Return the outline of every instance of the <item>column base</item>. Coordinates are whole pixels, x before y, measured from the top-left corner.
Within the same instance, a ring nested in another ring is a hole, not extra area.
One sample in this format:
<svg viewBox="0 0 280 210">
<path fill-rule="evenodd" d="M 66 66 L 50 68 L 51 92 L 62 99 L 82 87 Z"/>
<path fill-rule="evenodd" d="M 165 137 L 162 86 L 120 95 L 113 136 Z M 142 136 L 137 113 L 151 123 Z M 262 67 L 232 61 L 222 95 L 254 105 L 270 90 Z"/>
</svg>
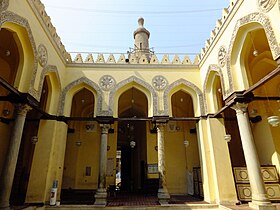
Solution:
<svg viewBox="0 0 280 210">
<path fill-rule="evenodd" d="M 107 193 L 106 189 L 98 189 L 95 195 L 95 202 L 94 204 L 95 206 L 104 207 L 107 205 Z"/>
<path fill-rule="evenodd" d="M 10 206 L 9 201 L 6 202 L 2 201 L 1 200 L 0 206 L 0 210 L 10 210 Z"/>
<path fill-rule="evenodd" d="M 164 205 L 169 203 L 170 197 L 169 193 L 161 190 L 159 188 L 158 195 L 157 193 L 158 200 L 160 204 L 160 205 Z"/>
<path fill-rule="evenodd" d="M 276 206 L 271 204 L 272 203 L 262 203 L 264 204 L 260 203 L 257 203 L 249 202 L 249 207 L 253 209 L 260 210 L 276 210 Z"/>
</svg>

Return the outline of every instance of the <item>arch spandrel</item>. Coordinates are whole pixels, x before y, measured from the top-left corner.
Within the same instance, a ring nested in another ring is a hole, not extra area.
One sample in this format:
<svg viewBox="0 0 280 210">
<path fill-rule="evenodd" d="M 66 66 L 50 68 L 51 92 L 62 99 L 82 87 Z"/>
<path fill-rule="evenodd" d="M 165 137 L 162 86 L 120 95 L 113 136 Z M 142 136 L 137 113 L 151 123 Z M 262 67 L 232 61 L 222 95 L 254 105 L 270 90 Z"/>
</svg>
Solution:
<svg viewBox="0 0 280 210">
<path fill-rule="evenodd" d="M 226 92 L 226 96 L 228 96 L 234 91 L 233 76 L 231 70 L 232 66 L 231 65 L 233 60 L 236 60 L 238 55 L 235 53 L 237 53 L 234 49 L 235 43 L 238 38 L 239 34 L 239 32 L 246 28 L 247 29 L 243 31 L 241 37 L 246 37 L 250 30 L 253 30 L 257 28 L 263 28 L 265 32 L 274 61 L 275 60 L 280 57 L 280 48 L 277 41 L 273 28 L 269 19 L 265 14 L 256 12 L 247 15 L 241 18 L 237 21 L 234 29 L 232 35 L 229 47 L 228 53 L 229 55 L 227 59 L 227 72 L 230 88 Z M 240 48 L 239 48 L 235 50 L 240 50 Z"/>
<path fill-rule="evenodd" d="M 135 87 L 146 95 L 148 103 L 148 116 L 152 116 L 157 115 L 157 109 L 158 97 L 155 90 L 154 90 L 150 84 L 134 76 L 132 76 L 120 82 L 110 91 L 109 98 L 109 111 L 112 115 L 116 116 L 117 115 L 118 105 L 118 99 L 122 93 L 131 88 L 131 87 Z"/>
<path fill-rule="evenodd" d="M 34 88 L 35 78 L 37 73 L 38 63 L 38 55 L 33 35 L 28 20 L 12 12 L 8 11 L 5 11 L 1 13 L 0 20 L 0 27 L 3 28 L 13 31 L 17 34 L 20 40 L 20 45 L 24 44 L 25 46 L 21 49 L 22 51 L 20 57 L 27 60 L 19 62 L 21 63 L 19 68 L 24 68 L 22 72 L 20 72 L 21 74 L 30 75 L 31 75 L 30 81 L 25 81 L 24 79 L 24 83 L 30 84 L 28 88 L 19 88 L 20 91 L 27 92 L 35 98 L 36 98 L 37 94 L 38 94 L 36 90 Z M 28 42 L 23 43 L 25 42 L 22 40 L 28 40 Z M 27 54 L 30 56 L 25 56 L 22 54 Z M 29 53 L 24 51 L 29 50 Z M 18 84 L 19 87 L 21 87 L 21 84 Z M 17 78 L 21 77 L 17 75 Z M 33 72 L 28 72 L 28 71 L 32 71 Z M 24 67 L 23 65 L 24 62 Z"/>
<path fill-rule="evenodd" d="M 165 89 L 164 94 L 164 113 L 161 114 L 164 115 L 171 115 L 171 110 L 169 110 L 169 107 L 171 107 L 171 96 L 175 93 L 180 90 L 182 90 L 188 93 L 191 97 L 193 101 L 194 113 L 195 116 L 204 116 L 205 114 L 205 110 L 203 93 L 202 92 L 196 85 L 191 82 L 184 79 L 179 79 L 171 84 Z"/>
<path fill-rule="evenodd" d="M 85 77 L 82 77 L 74 81 L 69 84 L 63 89 L 61 93 L 59 102 L 58 115 L 63 115 L 68 116 L 70 115 L 71 107 L 71 103 L 74 95 L 83 88 L 85 88 L 92 92 L 95 98 L 96 98 L 94 108 L 95 106 L 95 116 L 99 116 L 101 112 L 102 100 L 102 92 L 98 85 L 92 81 Z M 68 105 L 67 107 L 65 106 Z"/>
</svg>

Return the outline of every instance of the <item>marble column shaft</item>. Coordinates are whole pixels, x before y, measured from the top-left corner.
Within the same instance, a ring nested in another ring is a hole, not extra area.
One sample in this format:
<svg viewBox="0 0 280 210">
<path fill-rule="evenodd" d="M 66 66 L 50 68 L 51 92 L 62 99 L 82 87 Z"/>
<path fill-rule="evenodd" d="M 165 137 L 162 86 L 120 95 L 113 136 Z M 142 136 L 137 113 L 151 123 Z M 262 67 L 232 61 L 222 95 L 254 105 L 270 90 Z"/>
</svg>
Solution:
<svg viewBox="0 0 280 210">
<path fill-rule="evenodd" d="M 241 138 L 242 145 L 244 153 L 247 168 L 252 194 L 252 203 L 263 204 L 271 203 L 270 202 L 267 196 L 260 168 L 260 165 L 257 152 L 252 133 L 251 129 L 248 115 L 247 110 L 247 104 L 238 103 L 232 107 L 236 112 L 237 119 Z"/>
<path fill-rule="evenodd" d="M 166 182 L 166 174 L 165 159 L 165 155 L 164 136 L 164 130 L 166 125 L 165 123 L 161 123 L 157 125 L 157 133 L 158 151 L 158 162 L 159 180 L 159 184 L 158 195 L 159 199 L 163 198 L 168 199 L 170 198 L 167 187 Z"/>
<path fill-rule="evenodd" d="M 11 132 L 11 136 L 9 145 L 1 175 L 0 184 L 0 209 L 3 208 L 1 209 L 9 208 L 9 200 L 12 188 L 15 171 L 20 147 L 23 130 L 25 122 L 26 115 L 29 110 L 31 110 L 31 109 L 28 105 L 22 104 L 17 104 L 15 107 L 15 120 L 13 129 Z M 30 143 L 31 145 L 31 140 Z"/>
<path fill-rule="evenodd" d="M 100 153 L 100 157 L 99 174 L 99 189 L 103 189 L 106 188 L 106 177 L 107 159 L 107 147 L 108 135 L 108 131 L 111 125 L 103 124 L 101 126 L 101 136 Z"/>
<path fill-rule="evenodd" d="M 100 125 L 101 129 L 101 134 L 100 151 L 99 170 L 99 178 L 98 189 L 95 196 L 95 205 L 99 205 L 104 206 L 106 205 L 106 199 L 107 195 L 106 188 L 106 179 L 107 159 L 107 149 L 108 133 L 110 126 L 109 124 L 102 124 Z"/>
</svg>

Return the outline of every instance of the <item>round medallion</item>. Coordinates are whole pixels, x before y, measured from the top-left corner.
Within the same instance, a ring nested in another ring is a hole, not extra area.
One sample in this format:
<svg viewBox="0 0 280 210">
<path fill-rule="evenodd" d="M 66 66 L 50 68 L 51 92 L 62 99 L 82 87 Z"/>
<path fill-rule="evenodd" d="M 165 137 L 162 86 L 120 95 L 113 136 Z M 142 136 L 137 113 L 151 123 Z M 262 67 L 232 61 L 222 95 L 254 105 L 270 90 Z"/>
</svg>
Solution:
<svg viewBox="0 0 280 210">
<path fill-rule="evenodd" d="M 0 0 L 0 11 L 2 11 L 7 10 L 7 9 L 9 5 L 9 0 Z"/>
<path fill-rule="evenodd" d="M 258 0 L 258 5 L 261 11 L 266 12 L 268 12 L 272 9 L 276 2 L 276 0 Z"/>
<path fill-rule="evenodd" d="M 221 67 L 223 67 L 225 65 L 226 61 L 227 54 L 226 50 L 224 46 L 221 46 L 218 53 L 218 62 Z"/>
<path fill-rule="evenodd" d="M 39 64 L 43 67 L 45 67 L 47 65 L 48 59 L 48 53 L 46 47 L 42 44 L 41 43 L 38 47 L 38 52 Z"/>
<path fill-rule="evenodd" d="M 269 197 L 275 197 L 275 193 L 276 194 L 274 189 L 270 187 L 267 187 L 266 190 Z"/>
<path fill-rule="evenodd" d="M 152 83 L 153 87 L 157 90 L 162 90 L 166 87 L 168 83 L 165 77 L 164 77 L 160 75 L 157 76 L 156 76 L 152 79 Z"/>
<path fill-rule="evenodd" d="M 245 187 L 243 190 L 243 193 L 246 197 L 250 197 L 251 196 L 251 192 L 250 188 Z"/>
<path fill-rule="evenodd" d="M 247 171 L 240 171 L 239 174 L 240 178 L 242 178 L 244 180 L 248 179 L 248 176 Z"/>
<path fill-rule="evenodd" d="M 269 174 L 268 170 L 263 170 L 262 173 L 263 178 L 266 180 L 270 179 L 270 172 Z"/>
<path fill-rule="evenodd" d="M 112 76 L 108 75 L 105 75 L 101 77 L 99 81 L 99 84 L 102 90 L 107 91 L 113 88 L 115 84 L 116 83 L 114 78 Z"/>
</svg>

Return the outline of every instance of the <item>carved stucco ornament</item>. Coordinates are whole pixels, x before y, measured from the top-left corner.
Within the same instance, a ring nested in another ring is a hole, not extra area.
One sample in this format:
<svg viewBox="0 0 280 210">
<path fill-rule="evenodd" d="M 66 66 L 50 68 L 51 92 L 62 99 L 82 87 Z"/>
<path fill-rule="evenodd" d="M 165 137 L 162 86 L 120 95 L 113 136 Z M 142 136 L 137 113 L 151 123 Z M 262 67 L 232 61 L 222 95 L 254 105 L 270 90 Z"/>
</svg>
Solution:
<svg viewBox="0 0 280 210">
<path fill-rule="evenodd" d="M 226 63 L 227 54 L 226 50 L 224 46 L 221 46 L 218 52 L 218 62 L 220 66 L 220 67 L 224 67 Z"/>
<path fill-rule="evenodd" d="M 274 6 L 276 2 L 276 0 L 258 0 L 258 5 L 261 11 L 264 12 L 269 12 Z"/>
<path fill-rule="evenodd" d="M 99 81 L 99 86 L 100 86 L 102 90 L 106 91 L 110 90 L 115 86 L 116 82 L 114 78 L 112 76 L 108 75 L 105 75 L 101 77 Z"/>
<path fill-rule="evenodd" d="M 38 47 L 38 54 L 39 64 L 43 67 L 45 67 L 47 65 L 48 59 L 48 53 L 46 47 L 42 44 L 41 43 Z"/>
<path fill-rule="evenodd" d="M 9 5 L 9 0 L 0 0 L 0 12 L 3 11 L 7 10 L 7 9 Z"/>
<path fill-rule="evenodd" d="M 166 78 L 160 75 L 155 76 L 152 80 L 152 84 L 155 89 L 159 91 L 164 89 L 168 84 L 168 82 Z"/>
</svg>

